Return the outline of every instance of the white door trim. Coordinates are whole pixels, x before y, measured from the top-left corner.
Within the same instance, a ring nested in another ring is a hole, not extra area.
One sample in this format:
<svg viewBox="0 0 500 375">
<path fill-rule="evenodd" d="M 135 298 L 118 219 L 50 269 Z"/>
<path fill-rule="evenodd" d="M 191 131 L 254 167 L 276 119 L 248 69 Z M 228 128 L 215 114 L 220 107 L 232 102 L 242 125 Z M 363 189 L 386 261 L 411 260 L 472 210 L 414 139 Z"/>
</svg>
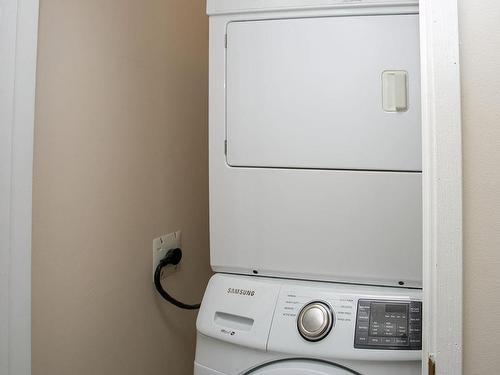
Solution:
<svg viewBox="0 0 500 375">
<path fill-rule="evenodd" d="M 38 0 L 0 0 L 0 373 L 8 375 L 31 375 L 31 245 L 32 199 L 33 137 L 35 106 L 35 82 L 38 17 Z"/>
<path fill-rule="evenodd" d="M 462 375 L 462 158 L 461 135 L 461 106 L 458 21 L 457 0 L 420 0 L 421 50 L 422 78 L 423 168 L 423 267 L 424 314 L 423 374 L 428 374 L 427 360 L 430 355 L 435 359 L 437 373 L 444 375 Z"/>
</svg>

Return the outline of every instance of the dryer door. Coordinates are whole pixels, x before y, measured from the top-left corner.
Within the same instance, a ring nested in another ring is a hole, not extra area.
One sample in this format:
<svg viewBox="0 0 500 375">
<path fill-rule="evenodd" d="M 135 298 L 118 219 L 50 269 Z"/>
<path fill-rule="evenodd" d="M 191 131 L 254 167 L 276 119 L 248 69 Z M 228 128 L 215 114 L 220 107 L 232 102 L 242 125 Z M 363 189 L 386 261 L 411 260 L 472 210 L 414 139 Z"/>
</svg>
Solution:
<svg viewBox="0 0 500 375">
<path fill-rule="evenodd" d="M 354 375 L 352 374 L 361 375 L 357 372 L 325 361 L 309 360 L 306 359 L 302 360 L 297 360 L 291 359 L 289 360 L 277 361 L 254 369 L 247 372 L 243 375 Z"/>
<path fill-rule="evenodd" d="M 330 17 L 236 22 L 230 22 L 227 27 L 227 120 L 227 163 L 234 167 L 250 167 L 421 171 L 420 89 L 418 15 L 373 16 Z M 400 99 L 403 103 L 392 111 L 388 103 Z"/>
</svg>

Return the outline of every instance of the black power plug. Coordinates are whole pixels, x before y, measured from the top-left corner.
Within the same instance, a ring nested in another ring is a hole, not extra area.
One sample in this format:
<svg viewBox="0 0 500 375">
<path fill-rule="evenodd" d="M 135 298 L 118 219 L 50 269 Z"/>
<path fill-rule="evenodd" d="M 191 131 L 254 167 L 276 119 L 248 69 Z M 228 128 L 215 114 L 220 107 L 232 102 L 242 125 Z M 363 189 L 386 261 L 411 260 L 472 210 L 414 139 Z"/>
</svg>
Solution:
<svg viewBox="0 0 500 375">
<path fill-rule="evenodd" d="M 163 268 L 169 265 L 175 265 L 179 264 L 182 258 L 182 251 L 179 247 L 174 249 L 169 249 L 165 256 L 165 257 L 161 259 L 155 271 L 154 278 L 154 283 L 156 288 L 158 292 L 164 299 L 178 307 L 184 309 L 195 310 L 200 308 L 200 304 L 189 305 L 181 302 L 177 300 L 173 297 L 168 294 L 163 288 L 161 281 L 161 272 Z"/>
<path fill-rule="evenodd" d="M 182 251 L 179 247 L 174 249 L 170 249 L 162 260 L 160 260 L 160 264 L 164 263 L 164 266 L 169 265 L 175 265 L 179 264 L 182 258 Z"/>
</svg>

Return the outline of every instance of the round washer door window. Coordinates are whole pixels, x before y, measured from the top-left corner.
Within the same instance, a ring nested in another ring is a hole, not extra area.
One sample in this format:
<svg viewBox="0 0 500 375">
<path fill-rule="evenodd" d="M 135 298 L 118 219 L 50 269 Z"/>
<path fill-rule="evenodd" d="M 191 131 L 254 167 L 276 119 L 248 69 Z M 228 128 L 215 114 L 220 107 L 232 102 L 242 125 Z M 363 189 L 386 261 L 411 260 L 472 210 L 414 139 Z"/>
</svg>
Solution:
<svg viewBox="0 0 500 375">
<path fill-rule="evenodd" d="M 336 365 L 332 363 L 314 360 L 286 360 L 273 362 L 256 368 L 245 373 L 245 375 L 360 375 L 359 373 Z"/>
</svg>

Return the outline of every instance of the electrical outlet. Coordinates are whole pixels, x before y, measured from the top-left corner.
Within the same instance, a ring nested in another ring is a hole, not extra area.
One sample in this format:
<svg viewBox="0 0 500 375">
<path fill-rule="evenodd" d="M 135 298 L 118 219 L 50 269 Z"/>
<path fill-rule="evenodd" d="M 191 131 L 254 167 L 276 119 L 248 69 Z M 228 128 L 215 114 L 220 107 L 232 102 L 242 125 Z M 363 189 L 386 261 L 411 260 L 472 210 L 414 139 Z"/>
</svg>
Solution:
<svg viewBox="0 0 500 375">
<path fill-rule="evenodd" d="M 155 271 L 160 261 L 166 254 L 170 249 L 181 248 L 181 232 L 179 229 L 178 231 L 164 235 L 153 240 L 153 280 L 154 278 Z M 175 266 L 167 266 L 163 271 L 161 277 L 161 281 L 169 274 L 177 270 L 178 266 L 179 265 Z"/>
</svg>

